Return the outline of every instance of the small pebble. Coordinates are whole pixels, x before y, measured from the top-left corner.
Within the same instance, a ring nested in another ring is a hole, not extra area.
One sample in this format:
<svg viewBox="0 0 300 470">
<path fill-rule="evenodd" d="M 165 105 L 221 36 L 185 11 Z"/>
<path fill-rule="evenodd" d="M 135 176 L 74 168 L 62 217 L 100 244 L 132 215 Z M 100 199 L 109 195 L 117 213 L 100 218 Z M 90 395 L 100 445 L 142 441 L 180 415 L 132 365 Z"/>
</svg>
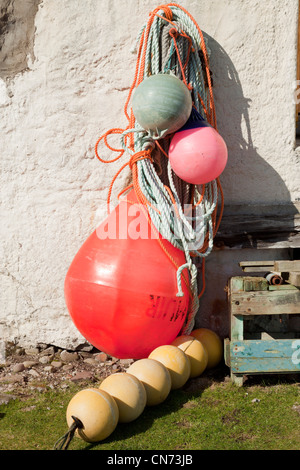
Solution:
<svg viewBox="0 0 300 470">
<path fill-rule="evenodd" d="M 292 410 L 296 411 L 300 416 L 300 405 L 296 404 L 292 406 Z"/>
<path fill-rule="evenodd" d="M 13 383 L 23 382 L 23 380 L 24 380 L 22 375 L 15 374 L 13 375 L 5 375 L 5 376 L 0 378 L 0 382 L 4 382 Z"/>
<path fill-rule="evenodd" d="M 60 353 L 60 359 L 64 362 L 71 362 L 76 361 L 80 358 L 79 357 L 77 353 L 78 352 L 69 352 L 65 350 Z"/>
<path fill-rule="evenodd" d="M 39 362 L 42 364 L 46 364 L 50 363 L 50 362 L 52 358 L 50 356 L 44 355 L 46 356 L 42 356 L 39 358 Z"/>
<path fill-rule="evenodd" d="M 79 353 L 80 357 L 84 358 L 88 358 L 92 357 L 92 354 L 89 352 L 81 352 Z"/>
<path fill-rule="evenodd" d="M 102 352 L 100 353 L 96 353 L 94 356 L 95 360 L 101 362 L 106 362 L 108 358 L 107 354 Z"/>
<path fill-rule="evenodd" d="M 19 356 L 24 355 L 25 353 L 24 348 L 19 347 L 17 348 L 16 349 L 15 354 Z"/>
<path fill-rule="evenodd" d="M 88 344 L 85 345 L 80 347 L 80 352 L 84 351 L 86 352 L 90 352 L 92 351 L 94 347 L 92 345 Z"/>
<path fill-rule="evenodd" d="M 121 359 L 120 362 L 120 364 L 124 366 L 128 366 L 132 364 L 135 361 L 132 359 Z"/>
<path fill-rule="evenodd" d="M 91 372 L 85 371 L 79 371 L 81 372 L 77 372 L 71 379 L 71 381 L 75 382 L 77 381 L 84 380 L 88 380 L 93 378 L 93 374 Z"/>
<path fill-rule="evenodd" d="M 94 359 L 92 358 L 86 358 L 85 360 L 84 358 L 84 363 L 92 365 L 97 365 L 98 362 Z"/>
<path fill-rule="evenodd" d="M 29 412 L 35 409 L 36 409 L 36 405 L 33 405 L 26 407 L 21 410 L 24 412 Z"/>
<path fill-rule="evenodd" d="M 30 369 L 28 373 L 34 377 L 38 377 L 41 375 L 34 369 Z"/>
<path fill-rule="evenodd" d="M 55 350 L 53 346 L 49 346 L 51 347 L 48 347 L 42 351 L 41 351 L 40 355 L 42 356 L 46 355 L 50 355 L 50 356 L 55 354 Z"/>
<path fill-rule="evenodd" d="M 12 369 L 13 372 L 16 373 L 21 372 L 25 370 L 25 367 L 23 363 L 17 363 L 19 364 L 15 364 Z"/>
<path fill-rule="evenodd" d="M 37 348 L 32 347 L 32 348 L 25 349 L 25 354 L 30 355 L 35 355 L 39 354 L 39 349 Z"/>
<path fill-rule="evenodd" d="M 5 394 L 4 395 L 0 395 L 0 405 L 5 405 L 9 403 L 11 401 L 16 399 L 17 397 L 13 395 Z"/>
<path fill-rule="evenodd" d="M 30 368 L 38 364 L 37 363 L 36 361 L 24 361 L 23 364 L 26 369 Z"/>
<path fill-rule="evenodd" d="M 63 365 L 64 364 L 60 361 L 52 361 L 51 364 L 54 368 L 58 369 L 62 367 Z"/>
</svg>

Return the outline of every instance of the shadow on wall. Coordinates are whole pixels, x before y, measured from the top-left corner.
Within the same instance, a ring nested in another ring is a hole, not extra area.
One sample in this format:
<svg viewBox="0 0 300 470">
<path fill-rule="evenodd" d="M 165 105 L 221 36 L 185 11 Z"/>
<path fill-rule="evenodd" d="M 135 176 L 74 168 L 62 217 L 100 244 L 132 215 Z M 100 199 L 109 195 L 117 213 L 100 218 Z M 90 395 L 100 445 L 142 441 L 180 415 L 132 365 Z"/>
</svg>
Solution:
<svg viewBox="0 0 300 470">
<path fill-rule="evenodd" d="M 221 181 L 224 192 L 225 204 L 224 213 L 227 225 L 231 215 L 240 216 L 243 221 L 247 220 L 247 214 L 258 212 L 261 220 L 268 215 L 264 210 L 272 210 L 276 220 L 281 217 L 278 212 L 278 205 L 282 204 L 283 211 L 288 213 L 292 218 L 297 212 L 296 207 L 292 204 L 289 191 L 279 174 L 264 159 L 258 152 L 252 140 L 251 126 L 249 111 L 252 101 L 244 96 L 242 86 L 236 69 L 226 51 L 211 37 L 204 33 L 211 51 L 211 68 L 213 75 L 218 127 L 227 144 L 229 152 L 229 159 L 227 167 L 221 177 Z M 262 250 L 253 248 L 251 249 L 231 249 L 223 250 L 215 249 L 206 261 L 206 290 L 200 301 L 200 307 L 196 320 L 196 327 L 205 327 L 213 329 L 223 337 L 229 336 L 229 321 L 226 288 L 229 277 L 244 275 L 238 262 L 249 260 L 288 259 L 288 249 L 266 249 Z M 237 233 L 236 216 L 232 231 Z M 203 280 L 199 279 L 199 291 Z"/>
<path fill-rule="evenodd" d="M 226 52 L 218 42 L 210 36 L 204 33 L 211 51 L 211 68 L 213 73 L 214 87 L 214 93 L 216 104 L 217 119 L 219 131 L 226 141 L 229 152 L 229 158 L 227 167 L 222 175 L 221 180 L 225 195 L 230 204 L 239 204 L 239 198 L 242 204 L 268 203 L 287 204 L 291 203 L 290 193 L 285 183 L 277 172 L 258 152 L 252 139 L 251 124 L 249 114 L 249 109 L 253 104 L 251 99 L 246 98 L 235 66 Z M 266 121 L 264 128 L 260 131 L 267 133 L 273 131 Z M 259 110 L 259 103 L 255 103 L 254 107 Z"/>
</svg>

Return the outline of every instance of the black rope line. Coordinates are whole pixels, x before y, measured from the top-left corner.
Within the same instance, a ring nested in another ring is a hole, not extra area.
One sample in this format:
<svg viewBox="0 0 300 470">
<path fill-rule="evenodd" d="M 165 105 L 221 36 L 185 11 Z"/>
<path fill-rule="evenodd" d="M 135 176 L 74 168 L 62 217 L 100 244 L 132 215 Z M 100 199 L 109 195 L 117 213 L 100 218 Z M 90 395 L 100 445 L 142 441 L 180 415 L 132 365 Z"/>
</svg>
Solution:
<svg viewBox="0 0 300 470">
<path fill-rule="evenodd" d="M 84 427 L 83 424 L 80 419 L 76 418 L 77 417 L 72 416 L 73 421 L 74 421 L 67 432 L 61 437 L 57 440 L 54 446 L 54 450 L 67 450 L 72 440 L 77 429 L 81 429 Z"/>
</svg>

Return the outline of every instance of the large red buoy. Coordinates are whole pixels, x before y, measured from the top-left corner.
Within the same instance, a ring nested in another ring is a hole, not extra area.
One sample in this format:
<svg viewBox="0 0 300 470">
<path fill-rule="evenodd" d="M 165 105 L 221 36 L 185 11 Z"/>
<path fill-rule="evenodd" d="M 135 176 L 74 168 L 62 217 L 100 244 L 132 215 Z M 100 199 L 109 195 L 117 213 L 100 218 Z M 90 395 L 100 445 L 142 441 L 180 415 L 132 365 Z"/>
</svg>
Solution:
<svg viewBox="0 0 300 470">
<path fill-rule="evenodd" d="M 87 340 L 98 349 L 118 358 L 145 358 L 158 346 L 171 343 L 177 336 L 182 327 L 188 310 L 189 302 L 188 272 L 184 269 L 182 283 L 183 297 L 177 297 L 177 267 L 186 263 L 184 253 L 165 240 L 154 230 L 145 213 L 145 206 L 139 205 L 133 189 L 120 202 L 107 218 L 90 236 L 81 247 L 70 266 L 65 279 L 65 299 L 71 317 L 76 327 Z"/>
</svg>

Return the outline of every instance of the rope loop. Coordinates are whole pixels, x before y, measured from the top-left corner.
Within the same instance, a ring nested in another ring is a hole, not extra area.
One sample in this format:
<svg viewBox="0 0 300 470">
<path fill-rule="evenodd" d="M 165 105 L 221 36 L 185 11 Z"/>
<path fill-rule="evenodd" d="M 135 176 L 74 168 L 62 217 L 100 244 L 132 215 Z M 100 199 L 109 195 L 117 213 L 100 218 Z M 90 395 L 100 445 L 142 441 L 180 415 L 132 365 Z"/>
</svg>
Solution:
<svg viewBox="0 0 300 470">
<path fill-rule="evenodd" d="M 171 9 L 171 8 L 166 5 L 162 5 L 164 6 L 160 6 L 159 9 L 164 11 L 165 16 L 167 20 L 172 21 L 173 17 L 173 13 Z"/>
<path fill-rule="evenodd" d="M 151 149 L 146 149 L 148 150 L 143 150 L 139 152 L 138 152 L 132 156 L 129 162 L 129 166 L 132 171 L 133 167 L 133 166 L 137 164 L 137 162 L 145 159 L 149 159 L 153 164 L 153 160 L 151 156 Z"/>
</svg>

